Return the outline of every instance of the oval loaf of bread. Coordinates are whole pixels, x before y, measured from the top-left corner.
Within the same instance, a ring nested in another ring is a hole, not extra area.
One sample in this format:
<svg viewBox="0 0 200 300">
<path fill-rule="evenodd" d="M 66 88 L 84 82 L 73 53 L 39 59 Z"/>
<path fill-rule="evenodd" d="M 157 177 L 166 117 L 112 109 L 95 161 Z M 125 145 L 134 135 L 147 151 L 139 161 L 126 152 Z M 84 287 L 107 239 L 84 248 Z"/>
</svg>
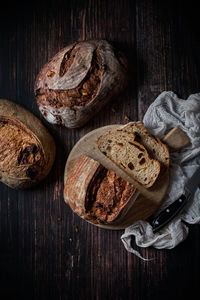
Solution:
<svg viewBox="0 0 200 300">
<path fill-rule="evenodd" d="M 49 123 L 61 125 L 71 128 L 79 127 L 83 125 L 107 103 L 112 98 L 118 94 L 125 87 L 127 79 L 127 64 L 125 59 L 120 52 L 116 51 L 106 40 L 91 40 L 72 44 L 64 48 L 60 51 L 47 63 L 44 66 L 36 78 L 34 90 L 38 106 L 41 112 Z"/>
<path fill-rule="evenodd" d="M 113 224 L 116 222 L 121 222 L 136 199 L 139 193 L 133 185 L 123 179 L 112 171 L 108 170 L 95 160 L 84 155 L 81 155 L 76 161 L 66 181 L 64 189 L 64 201 L 70 206 L 73 211 L 81 217 L 95 224 Z"/>
<path fill-rule="evenodd" d="M 135 141 L 135 134 L 121 129 L 117 130 L 110 131 L 99 137 L 98 142 L 97 140 L 99 150 L 111 160 L 119 167 L 135 180 L 147 188 L 152 186 L 156 180 L 160 172 L 160 164 L 156 159 L 151 159 L 146 149 L 142 144 Z"/>
<path fill-rule="evenodd" d="M 27 110 L 16 104 L 7 100 L 0 99 L 0 181 L 13 188 L 22 189 L 33 186 L 46 177 L 50 170 L 54 161 L 55 153 L 55 144 L 53 139 L 46 129 L 42 124 L 39 119 Z"/>
</svg>

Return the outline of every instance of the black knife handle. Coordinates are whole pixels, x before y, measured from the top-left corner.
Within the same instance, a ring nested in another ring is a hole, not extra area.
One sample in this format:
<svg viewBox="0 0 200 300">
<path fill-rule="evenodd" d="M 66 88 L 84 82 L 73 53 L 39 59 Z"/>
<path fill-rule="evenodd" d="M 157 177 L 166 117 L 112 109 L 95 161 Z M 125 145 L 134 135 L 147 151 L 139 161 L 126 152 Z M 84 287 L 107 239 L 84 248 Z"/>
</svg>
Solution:
<svg viewBox="0 0 200 300">
<path fill-rule="evenodd" d="M 185 205 L 188 199 L 185 195 L 181 195 L 180 197 L 166 208 L 157 216 L 150 222 L 151 225 L 154 233 L 158 231 L 168 224 L 183 208 Z"/>
</svg>

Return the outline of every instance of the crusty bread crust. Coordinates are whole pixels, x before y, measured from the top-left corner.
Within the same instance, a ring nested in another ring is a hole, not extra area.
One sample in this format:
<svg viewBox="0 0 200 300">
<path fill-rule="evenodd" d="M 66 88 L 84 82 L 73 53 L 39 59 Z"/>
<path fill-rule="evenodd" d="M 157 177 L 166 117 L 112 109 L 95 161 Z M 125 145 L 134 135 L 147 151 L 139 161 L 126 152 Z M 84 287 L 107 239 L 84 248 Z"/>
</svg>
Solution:
<svg viewBox="0 0 200 300">
<path fill-rule="evenodd" d="M 67 179 L 64 189 L 64 199 L 66 203 L 70 206 L 73 211 L 81 217 L 84 218 L 86 217 L 86 212 L 85 203 L 87 191 L 88 186 L 95 174 L 99 172 L 102 168 L 102 166 L 96 161 L 82 154 L 76 162 L 70 174 Z"/>
</svg>

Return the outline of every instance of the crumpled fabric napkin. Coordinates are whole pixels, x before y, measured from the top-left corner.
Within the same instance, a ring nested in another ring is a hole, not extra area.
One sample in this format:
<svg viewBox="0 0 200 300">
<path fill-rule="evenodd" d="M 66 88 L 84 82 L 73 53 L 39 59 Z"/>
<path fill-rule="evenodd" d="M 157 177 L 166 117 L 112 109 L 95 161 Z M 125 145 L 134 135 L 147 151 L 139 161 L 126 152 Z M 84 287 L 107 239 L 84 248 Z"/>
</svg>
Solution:
<svg viewBox="0 0 200 300">
<path fill-rule="evenodd" d="M 144 117 L 143 121 L 145 126 L 149 132 L 161 138 L 163 138 L 173 127 L 178 126 L 187 134 L 192 144 L 175 152 L 171 153 L 170 170 L 170 181 L 168 189 L 162 205 L 157 213 L 158 213 L 179 197 L 183 193 L 185 184 L 195 171 L 200 165 L 200 93 L 190 95 L 187 100 L 179 99 L 177 95 L 170 91 L 165 91 L 161 93 L 149 107 Z M 131 241 L 132 237 L 135 237 L 136 246 L 145 247 L 154 246 L 152 247 L 159 249 L 172 249 L 184 240 L 185 240 L 189 232 L 187 224 L 195 224 L 200 223 L 200 189 L 197 189 L 192 199 L 176 218 L 173 219 L 165 228 L 154 234 L 151 225 L 146 221 L 141 220 L 126 228 L 124 233 L 121 237 L 122 242 L 127 250 L 145 260 L 132 246 Z"/>
</svg>

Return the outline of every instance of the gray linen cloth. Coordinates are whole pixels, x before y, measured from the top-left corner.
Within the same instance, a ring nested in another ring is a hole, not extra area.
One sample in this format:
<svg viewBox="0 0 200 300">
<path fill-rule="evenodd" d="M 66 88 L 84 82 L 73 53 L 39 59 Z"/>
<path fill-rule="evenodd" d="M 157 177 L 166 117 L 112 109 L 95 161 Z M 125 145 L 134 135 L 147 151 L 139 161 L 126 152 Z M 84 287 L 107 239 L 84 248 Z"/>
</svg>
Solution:
<svg viewBox="0 0 200 300">
<path fill-rule="evenodd" d="M 190 139 L 191 143 L 190 145 L 170 154 L 171 159 L 169 173 L 170 171 L 170 181 L 168 189 L 162 205 L 157 213 L 165 208 L 179 197 L 183 193 L 185 184 L 195 171 L 200 165 L 200 93 L 190 95 L 187 100 L 179 99 L 177 95 L 170 91 L 163 91 L 148 108 L 143 120 L 145 126 L 149 132 L 163 138 L 173 127 L 178 126 L 186 133 Z M 127 250 L 143 259 L 139 252 L 134 249 L 131 244 L 131 238 L 135 237 L 136 246 L 145 247 L 154 246 L 152 247 L 159 249 L 171 249 L 175 247 L 187 237 L 189 231 L 186 223 L 191 224 L 195 224 L 200 223 L 200 189 L 197 189 L 191 201 L 185 207 L 178 216 L 175 217 L 165 228 L 154 234 L 151 225 L 146 221 L 141 220 L 126 228 L 124 233 L 121 237 L 122 242 Z"/>
</svg>

